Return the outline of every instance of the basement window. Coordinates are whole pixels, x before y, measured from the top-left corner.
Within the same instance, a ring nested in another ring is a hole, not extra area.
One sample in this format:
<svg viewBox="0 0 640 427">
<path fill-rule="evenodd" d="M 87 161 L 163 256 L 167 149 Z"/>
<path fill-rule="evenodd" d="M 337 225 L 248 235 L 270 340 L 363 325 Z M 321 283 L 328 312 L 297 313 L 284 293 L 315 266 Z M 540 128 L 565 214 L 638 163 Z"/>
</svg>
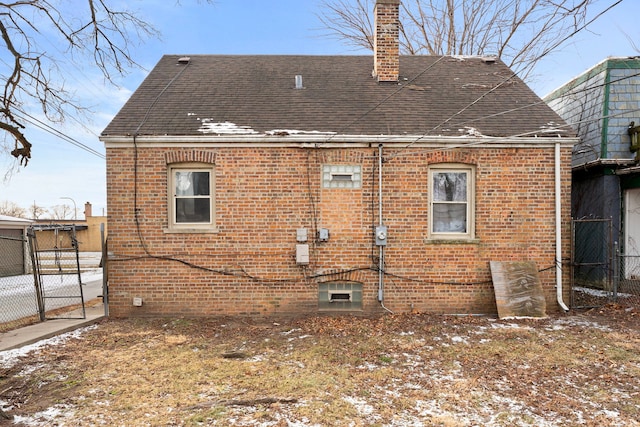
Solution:
<svg viewBox="0 0 640 427">
<path fill-rule="evenodd" d="M 351 282 L 331 282 L 319 284 L 318 293 L 319 311 L 357 311 L 362 310 L 362 284 Z"/>
<path fill-rule="evenodd" d="M 362 185 L 361 170 L 361 165 L 323 165 L 322 180 L 323 188 L 359 189 Z"/>
</svg>

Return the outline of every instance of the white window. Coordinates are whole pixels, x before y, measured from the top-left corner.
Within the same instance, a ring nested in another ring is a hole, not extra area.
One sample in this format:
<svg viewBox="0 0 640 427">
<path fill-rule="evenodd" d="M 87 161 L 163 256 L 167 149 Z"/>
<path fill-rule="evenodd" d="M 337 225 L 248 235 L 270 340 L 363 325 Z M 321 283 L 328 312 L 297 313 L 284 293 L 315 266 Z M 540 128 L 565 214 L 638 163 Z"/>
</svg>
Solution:
<svg viewBox="0 0 640 427">
<path fill-rule="evenodd" d="M 190 165 L 181 165 L 169 167 L 169 186 L 170 214 L 170 229 L 178 230 L 185 229 L 211 229 L 215 226 L 214 179 L 213 167 L 209 165 L 201 167 Z"/>
<path fill-rule="evenodd" d="M 450 164 L 439 164 L 429 167 L 429 216 L 430 238 L 437 239 L 469 239 L 474 237 L 474 168 L 468 165 Z"/>
<path fill-rule="evenodd" d="M 322 180 L 323 188 L 333 188 L 356 189 L 361 188 L 361 165 L 323 165 Z"/>
</svg>

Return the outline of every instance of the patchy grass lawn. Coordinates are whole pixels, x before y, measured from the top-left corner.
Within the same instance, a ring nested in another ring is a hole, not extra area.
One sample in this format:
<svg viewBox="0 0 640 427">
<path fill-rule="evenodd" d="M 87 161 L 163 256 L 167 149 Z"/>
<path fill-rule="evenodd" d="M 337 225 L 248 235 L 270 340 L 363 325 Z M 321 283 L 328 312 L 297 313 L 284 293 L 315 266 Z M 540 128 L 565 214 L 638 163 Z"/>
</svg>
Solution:
<svg viewBox="0 0 640 427">
<path fill-rule="evenodd" d="M 640 316 L 634 309 L 611 305 L 605 309 L 535 320 L 498 320 L 489 318 L 422 315 L 388 315 L 380 318 L 314 317 L 284 320 L 226 319 L 204 320 L 110 320 L 71 336 L 58 345 L 45 345 L 19 357 L 0 354 L 0 408 L 14 419 L 0 421 L 0 425 L 55 426 L 397 426 L 637 426 L 640 415 Z"/>
</svg>

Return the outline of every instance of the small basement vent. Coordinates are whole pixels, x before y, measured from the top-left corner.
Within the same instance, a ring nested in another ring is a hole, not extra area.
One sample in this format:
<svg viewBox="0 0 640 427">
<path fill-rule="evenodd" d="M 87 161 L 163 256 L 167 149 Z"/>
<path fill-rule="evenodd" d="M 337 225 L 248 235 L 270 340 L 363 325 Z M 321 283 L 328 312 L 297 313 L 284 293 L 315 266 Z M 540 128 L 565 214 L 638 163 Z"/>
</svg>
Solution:
<svg viewBox="0 0 640 427">
<path fill-rule="evenodd" d="M 319 284 L 318 292 L 319 310 L 324 311 L 357 311 L 362 310 L 362 284 L 351 282 L 332 282 Z"/>
<path fill-rule="evenodd" d="M 337 291 L 333 290 L 328 292 L 329 302 L 333 303 L 336 302 L 351 302 L 352 300 L 352 293 L 349 291 Z"/>
</svg>

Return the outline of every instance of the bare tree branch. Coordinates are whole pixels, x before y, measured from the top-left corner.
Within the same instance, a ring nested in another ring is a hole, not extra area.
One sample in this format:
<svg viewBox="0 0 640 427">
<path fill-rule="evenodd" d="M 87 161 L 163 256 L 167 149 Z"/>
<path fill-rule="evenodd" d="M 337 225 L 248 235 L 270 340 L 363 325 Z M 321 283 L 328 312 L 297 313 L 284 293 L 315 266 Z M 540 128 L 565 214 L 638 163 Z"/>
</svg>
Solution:
<svg viewBox="0 0 640 427">
<path fill-rule="evenodd" d="M 47 0 L 17 0 L 10 2 L 0 2 L 0 34 L 5 55 L 0 55 L 0 130 L 14 141 L 16 147 L 10 153 L 26 166 L 31 156 L 32 144 L 24 134 L 25 124 L 20 122 L 17 117 L 25 117 L 25 110 L 37 105 L 49 121 L 61 122 L 86 110 L 73 94 L 65 90 L 65 77 L 60 64 L 86 58 L 111 84 L 117 75 L 123 75 L 132 68 L 140 67 L 133 56 L 132 48 L 146 39 L 159 36 L 158 31 L 134 13 L 125 9 L 115 9 L 112 5 L 120 2 L 104 0 L 86 0 L 69 4 Z M 51 45 L 56 45 L 61 53 L 50 53 Z M 212 3 L 212 0 L 202 0 L 201 3 Z"/>
<path fill-rule="evenodd" d="M 557 41 L 579 29 L 586 22 L 587 10 L 598 0 L 404 0 L 401 4 L 400 17 L 401 21 L 400 44 L 403 54 L 460 55 L 497 55 L 525 80 L 543 54 L 556 47 Z M 375 0 L 324 0 L 323 5 L 325 11 L 319 16 L 329 35 L 355 47 L 373 49 L 371 19 Z"/>
<path fill-rule="evenodd" d="M 17 205 L 16 203 L 5 200 L 0 203 L 0 215 L 5 215 L 13 217 L 23 218 L 27 218 L 27 210 Z"/>
</svg>

